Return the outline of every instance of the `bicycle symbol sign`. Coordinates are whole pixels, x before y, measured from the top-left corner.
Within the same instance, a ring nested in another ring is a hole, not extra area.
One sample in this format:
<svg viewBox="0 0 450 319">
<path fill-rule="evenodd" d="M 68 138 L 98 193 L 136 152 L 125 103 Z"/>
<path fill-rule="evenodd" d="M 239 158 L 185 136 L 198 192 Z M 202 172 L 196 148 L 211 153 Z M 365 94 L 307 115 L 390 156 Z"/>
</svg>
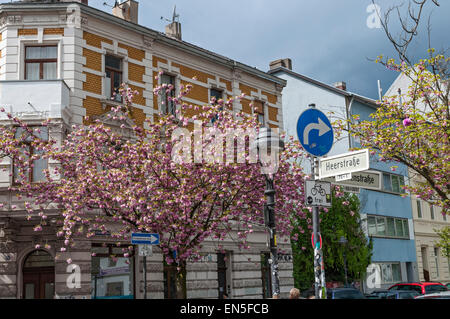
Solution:
<svg viewBox="0 0 450 319">
<path fill-rule="evenodd" d="M 311 207 L 319 206 L 326 207 L 331 207 L 331 183 L 327 182 L 317 181 L 305 181 L 305 196 L 306 204 Z"/>
</svg>

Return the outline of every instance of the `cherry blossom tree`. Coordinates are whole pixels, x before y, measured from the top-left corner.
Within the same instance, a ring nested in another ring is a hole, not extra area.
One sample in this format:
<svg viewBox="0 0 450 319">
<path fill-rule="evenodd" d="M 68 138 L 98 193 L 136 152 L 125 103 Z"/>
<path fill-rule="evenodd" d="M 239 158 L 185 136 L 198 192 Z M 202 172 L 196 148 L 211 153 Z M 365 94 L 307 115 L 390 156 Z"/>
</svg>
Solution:
<svg viewBox="0 0 450 319">
<path fill-rule="evenodd" d="M 431 58 L 422 60 L 413 67 L 409 67 L 406 63 L 397 64 L 391 59 L 386 62 L 387 67 L 397 70 L 412 81 L 407 92 L 403 92 L 399 95 L 384 97 L 377 110 L 371 116 L 372 120 L 349 124 L 352 134 L 360 139 L 361 148 L 368 148 L 379 155 L 379 160 L 389 162 L 394 161 L 406 165 L 412 173 L 411 179 L 417 177 L 417 181 L 403 187 L 425 201 L 429 201 L 443 208 L 443 214 L 448 214 L 450 206 L 450 160 L 450 134 L 449 81 L 444 72 L 438 72 L 450 60 L 442 55 L 433 55 L 430 49 Z M 352 120 L 358 120 L 357 116 Z M 395 165 L 391 168 L 395 171 Z"/>
<path fill-rule="evenodd" d="M 42 141 L 22 120 L 9 116 L 24 133 L 17 137 L 17 127 L 1 126 L 0 144 L 2 155 L 14 157 L 21 183 L 11 189 L 33 199 L 25 204 L 29 217 L 40 216 L 41 224 L 34 229 L 40 231 L 48 218 L 46 208 L 50 203 L 58 205 L 61 212 L 61 228 L 57 235 L 65 242 L 60 251 L 69 251 L 78 236 L 92 237 L 97 231 L 108 232 L 119 242 L 129 240 L 132 232 L 148 232 L 161 234 L 160 246 L 166 262 L 178 265 L 177 288 L 179 298 L 185 297 L 184 277 L 187 260 L 198 258 L 204 240 L 214 240 L 219 244 L 232 235 L 241 249 L 250 248 L 247 238 L 257 228 L 265 225 L 263 216 L 265 180 L 261 170 L 268 166 L 252 160 L 251 135 L 242 141 L 242 134 L 255 131 L 259 126 L 256 118 L 232 110 L 233 99 L 214 101 L 209 105 L 195 106 L 184 103 L 183 98 L 192 86 L 183 87 L 179 96 L 169 99 L 177 108 L 177 115 L 161 115 L 158 121 L 147 121 L 145 128 L 140 126 L 126 127 L 133 110 L 133 96 L 137 93 L 125 88 L 120 90 L 124 103 L 111 109 L 107 116 L 119 123 L 121 131 L 129 129 L 133 133 L 131 139 L 98 120 L 86 118 L 89 125 L 75 126 L 61 145 L 52 140 Z M 289 238 L 293 228 L 292 219 L 303 218 L 303 192 L 304 174 L 299 163 L 303 155 L 300 145 L 290 138 L 276 165 L 277 173 L 272 175 L 276 191 L 276 224 L 280 237 Z M 40 157 L 59 164 L 55 169 L 45 171 L 46 180 L 39 183 L 30 183 L 26 176 L 31 164 Z M 24 156 L 20 151 L 21 143 L 29 138 L 38 152 Z M 156 96 L 169 93 L 174 87 L 165 84 L 153 90 Z M 124 253 L 126 257 L 134 253 L 131 245 Z"/>
</svg>

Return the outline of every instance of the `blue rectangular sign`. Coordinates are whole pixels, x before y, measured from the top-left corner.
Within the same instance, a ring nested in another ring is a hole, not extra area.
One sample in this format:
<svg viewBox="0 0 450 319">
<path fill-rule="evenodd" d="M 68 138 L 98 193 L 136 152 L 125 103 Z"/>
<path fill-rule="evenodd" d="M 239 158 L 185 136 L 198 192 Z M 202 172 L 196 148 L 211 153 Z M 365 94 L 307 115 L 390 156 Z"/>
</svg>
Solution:
<svg viewBox="0 0 450 319">
<path fill-rule="evenodd" d="M 131 243 L 134 244 L 140 244 L 155 245 L 159 245 L 160 243 L 160 235 L 155 233 L 132 233 L 131 239 Z"/>
</svg>

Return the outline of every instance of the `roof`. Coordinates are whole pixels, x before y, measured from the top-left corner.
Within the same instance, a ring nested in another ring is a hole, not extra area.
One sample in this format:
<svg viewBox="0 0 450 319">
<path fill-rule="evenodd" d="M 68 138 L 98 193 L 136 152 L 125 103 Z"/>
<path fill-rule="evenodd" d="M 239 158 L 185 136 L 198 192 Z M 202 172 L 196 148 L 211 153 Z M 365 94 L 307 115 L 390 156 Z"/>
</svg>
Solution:
<svg viewBox="0 0 450 319">
<path fill-rule="evenodd" d="M 231 59 L 216 53 L 197 46 L 188 42 L 172 38 L 163 33 L 123 19 L 115 16 L 111 14 L 79 2 L 60 2 L 56 3 L 43 1 L 44 2 L 16 2 L 0 4 L 0 11 L 6 10 L 11 11 L 17 11 L 22 13 L 25 10 L 48 11 L 52 9 L 60 9 L 66 11 L 68 6 L 75 4 L 80 6 L 82 12 L 92 15 L 101 20 L 120 25 L 125 28 L 142 34 L 150 37 L 166 45 L 175 47 L 188 53 L 196 55 L 231 68 L 237 69 L 249 73 L 253 75 L 275 83 L 282 86 L 286 86 L 286 81 L 271 74 L 260 70 L 255 67 L 250 66 Z"/>
<path fill-rule="evenodd" d="M 270 74 L 276 75 L 274 74 L 284 73 L 313 84 L 325 89 L 346 97 L 353 98 L 357 100 L 370 105 L 374 107 L 378 107 L 377 101 L 373 99 L 348 91 L 339 89 L 335 87 L 306 76 L 295 72 L 283 67 L 279 67 L 268 71 L 269 75 Z"/>
</svg>

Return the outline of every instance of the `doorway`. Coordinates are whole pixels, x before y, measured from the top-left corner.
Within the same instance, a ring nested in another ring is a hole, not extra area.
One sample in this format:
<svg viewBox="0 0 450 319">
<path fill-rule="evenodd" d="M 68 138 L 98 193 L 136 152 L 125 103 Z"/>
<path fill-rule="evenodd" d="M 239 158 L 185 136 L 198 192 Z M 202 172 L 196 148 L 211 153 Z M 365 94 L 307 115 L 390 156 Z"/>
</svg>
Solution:
<svg viewBox="0 0 450 319">
<path fill-rule="evenodd" d="M 422 263 L 423 269 L 423 273 L 424 279 L 426 282 L 430 281 L 429 267 L 428 262 L 428 252 L 427 247 L 421 247 Z"/>
<path fill-rule="evenodd" d="M 45 251 L 41 250 L 36 250 L 29 254 L 25 259 L 23 269 L 23 299 L 53 299 L 55 294 L 55 266 L 53 257 Z"/>
</svg>

